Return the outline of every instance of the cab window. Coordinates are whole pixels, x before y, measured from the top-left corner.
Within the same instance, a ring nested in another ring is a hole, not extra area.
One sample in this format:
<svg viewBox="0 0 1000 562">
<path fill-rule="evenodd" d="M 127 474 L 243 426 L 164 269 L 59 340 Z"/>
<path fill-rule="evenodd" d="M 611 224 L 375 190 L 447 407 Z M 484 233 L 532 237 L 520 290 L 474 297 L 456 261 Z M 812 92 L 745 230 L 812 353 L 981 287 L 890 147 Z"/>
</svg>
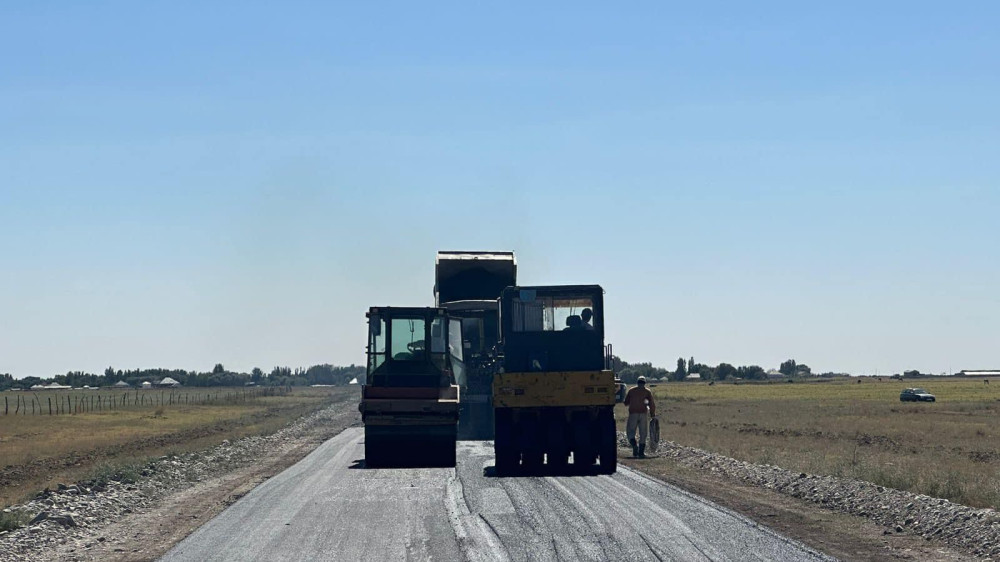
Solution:
<svg viewBox="0 0 1000 562">
<path fill-rule="evenodd" d="M 425 320 L 419 317 L 409 318 L 403 318 L 392 318 L 391 323 L 391 339 L 389 352 L 394 360 L 400 361 L 422 360 L 425 349 Z"/>
<path fill-rule="evenodd" d="M 588 297 L 537 297 L 530 291 L 523 291 L 522 295 L 512 300 L 512 329 L 516 332 L 531 332 L 573 330 L 592 330 L 596 328 L 596 319 L 593 315 L 594 308 L 592 299 Z"/>
<path fill-rule="evenodd" d="M 378 316 L 371 316 L 369 323 L 369 372 L 375 371 L 385 362 L 386 356 L 386 320 Z"/>
</svg>

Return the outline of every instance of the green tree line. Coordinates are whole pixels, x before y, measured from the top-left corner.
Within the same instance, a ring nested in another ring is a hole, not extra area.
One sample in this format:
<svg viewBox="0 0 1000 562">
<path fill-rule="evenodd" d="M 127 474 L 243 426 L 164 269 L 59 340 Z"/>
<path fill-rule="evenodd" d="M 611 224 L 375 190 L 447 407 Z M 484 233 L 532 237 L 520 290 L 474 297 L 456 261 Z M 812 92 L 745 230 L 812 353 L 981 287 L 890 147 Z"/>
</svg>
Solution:
<svg viewBox="0 0 1000 562">
<path fill-rule="evenodd" d="M 768 377 L 765 369 L 757 365 L 735 366 L 725 362 L 712 366 L 696 362 L 693 357 L 687 360 L 682 357 L 677 359 L 676 369 L 672 370 L 654 366 L 649 362 L 629 363 L 616 356 L 612 360 L 614 370 L 625 384 L 634 384 L 640 375 L 648 379 L 657 379 L 667 381 L 683 381 L 693 374 L 704 381 L 723 381 L 729 379 L 758 380 L 766 380 Z M 804 377 L 813 375 L 808 365 L 798 363 L 794 360 L 790 359 L 780 365 L 779 371 L 787 377 Z"/>
<path fill-rule="evenodd" d="M 346 385 L 354 378 L 365 375 L 365 367 L 356 365 L 340 366 L 325 364 L 304 368 L 274 367 L 268 374 L 256 367 L 249 373 L 230 371 L 221 364 L 216 364 L 210 372 L 203 372 L 161 368 L 118 370 L 109 366 L 101 375 L 79 371 L 73 371 L 47 378 L 32 376 L 16 379 L 10 374 L 0 374 L 0 391 L 13 388 L 26 389 L 38 384 L 45 385 L 53 383 L 75 387 L 106 387 L 122 381 L 134 386 L 139 386 L 144 382 L 157 383 L 167 377 L 177 380 L 183 386 L 205 387 L 220 386 L 241 386 L 251 383 L 268 386 L 302 386 L 318 384 L 327 385 Z"/>
</svg>

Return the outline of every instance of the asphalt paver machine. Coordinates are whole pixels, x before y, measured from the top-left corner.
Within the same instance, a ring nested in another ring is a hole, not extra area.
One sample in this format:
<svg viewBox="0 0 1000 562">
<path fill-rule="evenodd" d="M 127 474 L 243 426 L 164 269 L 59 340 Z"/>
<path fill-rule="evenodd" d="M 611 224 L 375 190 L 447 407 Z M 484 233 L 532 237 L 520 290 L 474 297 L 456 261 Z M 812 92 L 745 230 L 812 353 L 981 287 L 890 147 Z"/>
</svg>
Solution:
<svg viewBox="0 0 1000 562">
<path fill-rule="evenodd" d="M 451 318 L 460 318 L 462 322 L 465 368 L 465 377 L 462 381 L 459 428 L 459 439 L 492 439 L 494 426 L 492 401 L 492 378 L 499 368 L 496 355 L 499 336 L 498 301 L 503 288 L 516 285 L 517 263 L 513 251 L 439 251 L 436 258 L 434 291 L 435 305 L 446 309 Z"/>
</svg>

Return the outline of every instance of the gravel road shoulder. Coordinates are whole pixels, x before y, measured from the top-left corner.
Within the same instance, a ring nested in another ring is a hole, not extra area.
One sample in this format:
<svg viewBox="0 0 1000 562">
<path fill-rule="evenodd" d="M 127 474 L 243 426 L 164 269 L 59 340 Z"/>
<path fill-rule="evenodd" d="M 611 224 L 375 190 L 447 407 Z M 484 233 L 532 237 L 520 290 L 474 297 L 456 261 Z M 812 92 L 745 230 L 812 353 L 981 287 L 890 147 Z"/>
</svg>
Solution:
<svg viewBox="0 0 1000 562">
<path fill-rule="evenodd" d="M 939 499 L 885 488 L 859 481 L 794 473 L 773 466 L 755 465 L 701 450 L 665 442 L 654 457 L 643 460 L 620 458 L 623 464 L 720 504 L 829 555 L 846 560 L 878 561 L 887 560 L 994 560 L 995 537 L 1000 530 L 1000 518 L 994 510 L 969 508 Z"/>
<path fill-rule="evenodd" d="M 0 561 L 140 561 L 157 559 L 175 544 L 257 485 L 295 463 L 326 440 L 353 425 L 361 425 L 357 410 L 358 394 L 355 390 L 336 396 L 331 404 L 270 435 L 249 437 L 222 444 L 206 451 L 159 458 L 144 468 L 142 478 L 135 483 L 109 482 L 100 490 L 78 485 L 62 486 L 14 509 L 21 509 L 38 520 L 23 528 L 0 534 Z"/>
</svg>

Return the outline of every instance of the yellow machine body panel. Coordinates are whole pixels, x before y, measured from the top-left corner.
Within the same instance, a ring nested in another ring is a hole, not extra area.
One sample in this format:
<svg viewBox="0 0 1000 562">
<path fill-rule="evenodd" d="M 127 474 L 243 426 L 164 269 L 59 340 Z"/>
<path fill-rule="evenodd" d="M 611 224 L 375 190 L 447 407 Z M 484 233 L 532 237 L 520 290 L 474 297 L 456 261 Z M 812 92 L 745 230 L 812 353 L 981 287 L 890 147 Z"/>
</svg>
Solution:
<svg viewBox="0 0 1000 562">
<path fill-rule="evenodd" d="M 504 373 L 495 375 L 493 382 L 493 407 L 525 408 L 534 407 L 585 406 L 614 406 L 616 389 L 615 376 L 612 370 L 597 371 Z"/>
</svg>

